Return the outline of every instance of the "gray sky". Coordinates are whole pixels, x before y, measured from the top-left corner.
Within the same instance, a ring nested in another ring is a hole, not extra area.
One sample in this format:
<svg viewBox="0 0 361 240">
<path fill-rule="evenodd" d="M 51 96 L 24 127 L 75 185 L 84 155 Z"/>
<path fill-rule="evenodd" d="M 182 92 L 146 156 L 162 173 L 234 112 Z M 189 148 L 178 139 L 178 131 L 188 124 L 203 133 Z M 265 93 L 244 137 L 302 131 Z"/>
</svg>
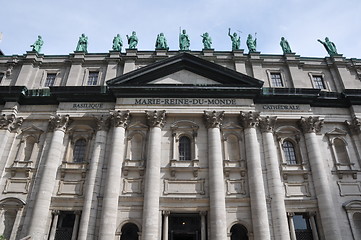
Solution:
<svg viewBox="0 0 361 240">
<path fill-rule="evenodd" d="M 180 1 L 168 0 L 105 0 L 101 1 L 89 0 L 36 0 L 0 0 L 0 30 L 3 34 L 0 48 L 6 55 L 21 54 L 31 50 L 30 45 L 34 43 L 38 35 L 42 36 L 45 43 L 41 52 L 48 55 L 65 55 L 74 51 L 79 37 L 83 32 L 89 37 L 88 52 L 93 53 L 105 53 L 111 49 L 113 37 L 119 33 L 124 41 L 123 51 L 127 47 L 125 34 L 131 35 L 132 30 L 136 31 L 139 39 L 138 50 L 153 50 L 157 33 L 164 32 L 171 50 L 178 50 L 178 36 L 180 27 L 186 29 L 191 41 L 191 50 L 201 50 L 203 46 L 200 35 L 208 31 L 213 40 L 212 46 L 215 50 L 226 51 L 231 50 L 231 42 L 227 34 L 229 26 L 234 31 L 239 30 L 241 38 L 241 48 L 248 52 L 245 42 L 247 34 L 257 32 L 257 50 L 264 54 L 281 54 L 282 50 L 279 45 L 280 39 L 283 35 L 291 45 L 292 51 L 304 57 L 323 57 L 327 55 L 326 51 L 316 39 L 323 39 L 327 36 L 336 44 L 338 52 L 349 58 L 361 58 L 361 0 L 259 0 L 184 0 Z"/>
</svg>

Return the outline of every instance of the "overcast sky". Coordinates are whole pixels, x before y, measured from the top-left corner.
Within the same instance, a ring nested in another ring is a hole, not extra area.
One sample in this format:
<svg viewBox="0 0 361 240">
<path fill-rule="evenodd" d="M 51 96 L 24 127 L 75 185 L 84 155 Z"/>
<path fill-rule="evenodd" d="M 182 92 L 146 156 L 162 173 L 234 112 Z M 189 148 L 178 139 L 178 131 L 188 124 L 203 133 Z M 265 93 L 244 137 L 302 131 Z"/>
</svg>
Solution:
<svg viewBox="0 0 361 240">
<path fill-rule="evenodd" d="M 328 37 L 336 44 L 338 52 L 349 58 L 361 58 L 361 0 L 247 0 L 184 0 L 180 1 L 166 0 L 104 0 L 100 1 L 90 0 L 0 0 L 0 30 L 2 37 L 0 48 L 5 55 L 22 54 L 31 50 L 30 45 L 34 43 L 38 35 L 43 36 L 44 44 L 41 52 L 48 55 L 65 55 L 74 51 L 79 37 L 83 32 L 89 37 L 88 52 L 93 53 L 105 53 L 111 49 L 113 37 L 119 33 L 124 41 L 123 51 L 127 47 L 125 34 L 131 35 L 132 30 L 136 31 L 139 39 L 138 50 L 153 50 L 157 34 L 163 32 L 167 39 L 171 50 L 178 50 L 178 36 L 180 27 L 186 29 L 191 41 L 190 50 L 201 50 L 203 46 L 200 35 L 205 32 L 209 33 L 213 41 L 212 47 L 216 50 L 227 51 L 231 50 L 231 41 L 227 34 L 229 27 L 241 35 L 241 48 L 248 52 L 245 42 L 246 38 L 250 32 L 253 36 L 257 31 L 257 50 L 264 54 L 282 54 L 279 44 L 282 35 L 286 38 L 291 46 L 292 51 L 304 57 L 325 57 L 327 53 L 321 44 L 316 41 Z"/>
</svg>

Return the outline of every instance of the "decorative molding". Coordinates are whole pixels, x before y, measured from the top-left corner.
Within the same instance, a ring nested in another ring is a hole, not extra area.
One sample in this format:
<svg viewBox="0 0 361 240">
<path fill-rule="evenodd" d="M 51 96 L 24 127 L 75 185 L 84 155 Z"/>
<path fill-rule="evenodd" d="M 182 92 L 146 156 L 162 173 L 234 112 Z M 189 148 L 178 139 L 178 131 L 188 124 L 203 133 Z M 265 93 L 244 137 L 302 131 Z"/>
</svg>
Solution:
<svg viewBox="0 0 361 240">
<path fill-rule="evenodd" d="M 141 194 L 142 192 L 143 186 L 143 182 L 142 178 L 127 178 L 123 179 L 123 188 L 122 193 L 125 194 Z"/>
<path fill-rule="evenodd" d="M 111 112 L 111 122 L 112 126 L 117 127 L 121 127 L 126 128 L 130 119 L 130 112 L 129 110 L 123 111 L 117 110 L 119 111 L 115 111 Z"/>
<path fill-rule="evenodd" d="M 344 182 L 338 181 L 337 184 L 338 184 L 340 196 L 361 196 L 361 187 L 360 182 Z"/>
<path fill-rule="evenodd" d="M 156 110 L 152 111 L 146 111 L 147 125 L 148 123 L 149 127 L 157 127 L 161 128 L 164 126 L 165 122 L 166 115 L 165 110 L 159 111 Z"/>
<path fill-rule="evenodd" d="M 7 115 L 6 114 L 2 114 L 0 117 L 0 129 L 5 129 L 11 132 L 12 131 L 19 129 L 23 122 L 23 118 L 22 117 L 16 118 L 15 114 L 11 114 Z"/>
<path fill-rule="evenodd" d="M 176 180 L 164 179 L 164 189 L 163 194 L 166 195 L 170 194 L 179 195 L 192 195 L 197 194 L 204 195 L 205 193 L 205 189 L 204 184 L 205 186 L 205 181 L 204 179 L 194 180 Z"/>
<path fill-rule="evenodd" d="M 222 124 L 224 116 L 224 111 L 204 111 L 204 118 L 206 125 L 207 128 L 219 128 Z"/>
<path fill-rule="evenodd" d="M 245 181 L 244 179 L 232 180 L 227 179 L 226 182 L 226 190 L 227 195 L 231 195 L 240 194 L 245 195 L 246 193 Z"/>
<path fill-rule="evenodd" d="M 309 197 L 311 196 L 309 188 L 309 184 L 306 182 L 286 182 L 285 184 L 284 182 L 286 194 L 287 197 Z"/>
<path fill-rule="evenodd" d="M 315 117 L 311 116 L 307 118 L 303 117 L 299 120 L 299 124 L 304 134 L 305 133 L 310 133 L 314 132 L 315 133 L 319 133 L 324 123 L 324 121 L 323 119 L 319 119 L 319 117 Z"/>
<path fill-rule="evenodd" d="M 277 117 L 271 117 L 268 116 L 264 117 L 260 117 L 259 120 L 259 125 L 262 132 L 273 132 L 274 130 L 277 119 Z"/>
<path fill-rule="evenodd" d="M 49 132 L 58 131 L 58 130 L 61 131 L 65 132 L 70 123 L 70 119 L 69 115 L 62 115 L 58 114 L 50 117 L 49 121 L 48 130 Z"/>
<path fill-rule="evenodd" d="M 355 116 L 354 116 L 351 121 L 347 120 L 346 119 L 345 123 L 348 127 L 352 135 L 353 134 L 360 134 L 361 130 L 361 120 Z"/>
<path fill-rule="evenodd" d="M 246 112 L 242 112 L 241 110 L 240 115 L 240 123 L 242 127 L 247 128 L 253 128 L 258 127 L 260 118 L 259 117 L 259 113 L 253 112 L 252 111 Z"/>
<path fill-rule="evenodd" d="M 110 126 L 110 120 L 111 116 L 108 115 L 108 116 L 101 115 L 101 116 L 95 118 L 97 129 L 97 131 L 108 131 Z"/>
</svg>

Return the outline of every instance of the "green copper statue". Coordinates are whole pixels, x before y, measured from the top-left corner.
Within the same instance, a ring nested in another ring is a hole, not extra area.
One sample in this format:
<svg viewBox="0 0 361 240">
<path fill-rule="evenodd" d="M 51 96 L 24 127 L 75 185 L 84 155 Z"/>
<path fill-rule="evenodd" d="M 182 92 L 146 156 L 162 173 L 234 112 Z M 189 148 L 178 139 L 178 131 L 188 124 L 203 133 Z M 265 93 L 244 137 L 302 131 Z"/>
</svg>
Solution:
<svg viewBox="0 0 361 240">
<path fill-rule="evenodd" d="M 179 44 L 180 50 L 189 50 L 190 44 L 190 40 L 188 35 L 186 34 L 186 30 L 184 29 L 179 35 Z"/>
<path fill-rule="evenodd" d="M 231 39 L 232 43 L 232 50 L 239 50 L 240 48 L 240 37 L 238 37 L 236 32 L 234 32 L 232 36 L 230 33 L 231 29 L 229 27 L 228 35 Z"/>
<path fill-rule="evenodd" d="M 155 44 L 155 48 L 158 49 L 164 49 L 168 50 L 169 48 L 167 44 L 167 41 L 163 33 L 161 33 L 157 35 L 156 43 Z"/>
<path fill-rule="evenodd" d="M 33 45 L 30 45 L 31 48 L 32 46 L 32 51 L 34 51 L 38 53 L 39 53 L 44 42 L 43 41 L 41 36 L 39 34 L 38 38 Z"/>
<path fill-rule="evenodd" d="M 338 54 L 337 51 L 335 44 L 333 42 L 329 41 L 329 39 L 330 38 L 326 37 L 324 42 L 319 39 L 317 41 L 324 45 L 325 48 L 330 56 L 336 55 Z"/>
<path fill-rule="evenodd" d="M 248 34 L 248 37 L 246 43 L 250 53 L 252 52 L 256 52 L 257 40 L 257 38 L 254 39 L 254 41 L 251 34 Z"/>
<path fill-rule="evenodd" d="M 122 50 L 123 42 L 119 34 L 118 34 L 114 37 L 113 42 L 112 50 L 115 51 L 120 51 Z"/>
<path fill-rule="evenodd" d="M 88 38 L 89 37 L 85 36 L 84 32 L 79 38 L 78 43 L 76 49 L 76 51 L 83 52 L 87 52 Z"/>
<path fill-rule="evenodd" d="M 290 46 L 287 40 L 283 37 L 281 37 L 280 45 L 282 49 L 284 54 L 288 53 L 292 53 Z"/>
<path fill-rule="evenodd" d="M 212 44 L 212 40 L 208 33 L 209 32 L 205 32 L 202 36 L 201 34 L 203 45 L 204 46 L 203 49 L 212 49 L 211 44 Z"/>
<path fill-rule="evenodd" d="M 135 49 L 137 48 L 138 40 L 137 35 L 136 37 L 136 33 L 137 32 L 133 31 L 131 36 L 129 37 L 130 36 L 126 35 L 128 41 L 129 47 L 129 49 Z"/>
</svg>

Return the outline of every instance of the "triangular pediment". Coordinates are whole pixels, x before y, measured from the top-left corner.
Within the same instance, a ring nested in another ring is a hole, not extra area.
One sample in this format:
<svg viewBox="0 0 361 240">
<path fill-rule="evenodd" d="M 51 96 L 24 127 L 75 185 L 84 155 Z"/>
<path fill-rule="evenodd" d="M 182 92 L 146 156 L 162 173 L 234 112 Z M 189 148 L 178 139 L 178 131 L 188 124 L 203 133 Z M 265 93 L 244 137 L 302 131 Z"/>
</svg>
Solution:
<svg viewBox="0 0 361 240">
<path fill-rule="evenodd" d="M 155 80 L 149 82 L 148 84 L 160 84 L 179 85 L 212 85 L 223 84 L 221 83 L 216 81 L 202 76 L 194 73 L 187 70 L 180 70 L 180 71 L 173 73 Z"/>
<path fill-rule="evenodd" d="M 263 82 L 247 75 L 238 72 L 220 65 L 192 55 L 187 53 L 181 53 L 175 56 L 165 59 L 135 70 L 107 81 L 107 84 L 110 88 L 118 86 L 130 86 L 161 85 L 188 85 L 192 86 L 205 85 L 226 85 L 230 86 L 259 88 L 263 86 Z"/>
</svg>

